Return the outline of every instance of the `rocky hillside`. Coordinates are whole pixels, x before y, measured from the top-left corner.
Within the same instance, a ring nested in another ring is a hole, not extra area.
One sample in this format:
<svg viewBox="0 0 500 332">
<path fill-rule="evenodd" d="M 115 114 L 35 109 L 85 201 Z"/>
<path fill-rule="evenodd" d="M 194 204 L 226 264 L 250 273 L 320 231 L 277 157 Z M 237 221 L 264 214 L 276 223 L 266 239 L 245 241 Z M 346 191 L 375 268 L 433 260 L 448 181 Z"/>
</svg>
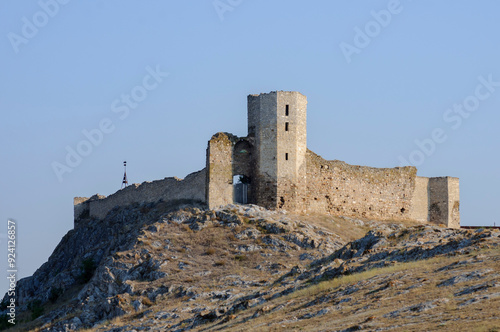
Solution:
<svg viewBox="0 0 500 332">
<path fill-rule="evenodd" d="M 320 331 L 391 330 L 421 331 L 426 330 L 457 330 L 500 331 L 500 250 L 500 232 L 487 230 L 452 230 L 436 226 L 367 221 L 314 215 L 298 216 L 268 211 L 256 206 L 229 206 L 212 212 L 194 204 L 160 204 L 136 205 L 114 210 L 103 220 L 81 219 L 80 226 L 65 236 L 48 261 L 33 276 L 18 282 L 20 319 L 24 322 L 16 330 L 53 331 L 70 331 L 84 329 L 88 331 L 173 331 L 316 330 Z"/>
</svg>

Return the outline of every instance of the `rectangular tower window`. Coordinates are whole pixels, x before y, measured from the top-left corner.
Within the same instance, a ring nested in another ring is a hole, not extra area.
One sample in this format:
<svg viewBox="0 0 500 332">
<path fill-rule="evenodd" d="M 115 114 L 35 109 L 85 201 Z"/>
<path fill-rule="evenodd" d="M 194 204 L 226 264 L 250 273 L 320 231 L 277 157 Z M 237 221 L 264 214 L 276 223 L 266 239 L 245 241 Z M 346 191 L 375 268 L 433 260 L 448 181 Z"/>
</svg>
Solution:
<svg viewBox="0 0 500 332">
<path fill-rule="evenodd" d="M 289 105 L 286 105 L 285 115 L 288 116 L 289 116 Z"/>
<path fill-rule="evenodd" d="M 285 153 L 285 160 L 288 160 L 288 153 Z"/>
<path fill-rule="evenodd" d="M 285 124 L 285 131 L 288 131 L 289 129 L 289 124 L 287 121 Z"/>
</svg>

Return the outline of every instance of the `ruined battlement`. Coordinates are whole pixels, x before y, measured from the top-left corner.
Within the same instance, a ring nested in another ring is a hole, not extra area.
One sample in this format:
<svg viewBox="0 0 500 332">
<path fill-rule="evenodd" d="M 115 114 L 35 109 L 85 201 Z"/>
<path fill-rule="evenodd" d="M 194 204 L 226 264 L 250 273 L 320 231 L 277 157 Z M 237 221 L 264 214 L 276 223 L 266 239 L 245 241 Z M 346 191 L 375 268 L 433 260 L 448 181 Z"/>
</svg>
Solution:
<svg viewBox="0 0 500 332">
<path fill-rule="evenodd" d="M 298 92 L 275 91 L 248 96 L 248 132 L 245 138 L 221 132 L 212 136 L 208 143 L 205 169 L 189 175 L 183 180 L 172 178 L 130 186 L 107 197 L 94 195 L 90 198 L 75 197 L 75 221 L 82 215 L 103 219 L 114 207 L 137 203 L 189 199 L 204 202 L 211 209 L 233 203 L 252 203 L 274 210 L 284 210 L 297 213 L 311 212 L 380 220 L 409 220 L 439 224 L 455 228 L 460 228 L 459 178 L 449 177 L 426 178 L 417 176 L 417 169 L 413 167 L 377 168 L 351 165 L 339 160 L 328 161 L 307 149 L 307 98 Z M 244 180 L 240 183 L 233 183 L 235 176 Z"/>
<path fill-rule="evenodd" d="M 389 168 L 378 168 L 350 165 L 342 161 L 327 161 L 311 151 L 308 151 L 307 178 L 307 210 L 331 214 L 381 220 L 409 220 L 442 224 L 455 228 L 460 228 L 459 213 L 459 197 L 458 178 L 444 177 L 429 178 L 417 176 L 417 169 L 413 166 Z"/>
<path fill-rule="evenodd" d="M 162 200 L 166 202 L 178 200 L 191 200 L 205 202 L 205 193 L 206 173 L 204 168 L 203 170 L 190 174 L 184 179 L 180 179 L 175 177 L 171 177 L 151 182 L 144 182 L 141 184 L 133 184 L 124 188 L 109 196 L 95 195 L 89 198 L 83 197 L 74 197 L 74 214 L 75 222 L 82 217 L 90 217 L 102 219 L 115 207 L 123 207 L 135 203 L 153 203 Z"/>
</svg>

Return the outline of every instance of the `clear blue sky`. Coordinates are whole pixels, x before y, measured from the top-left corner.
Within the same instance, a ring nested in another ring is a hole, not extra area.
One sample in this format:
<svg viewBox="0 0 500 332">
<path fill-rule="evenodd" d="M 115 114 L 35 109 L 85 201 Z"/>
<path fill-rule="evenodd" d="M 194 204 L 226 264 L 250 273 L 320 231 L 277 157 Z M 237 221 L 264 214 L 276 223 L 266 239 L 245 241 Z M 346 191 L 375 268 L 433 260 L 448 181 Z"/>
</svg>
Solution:
<svg viewBox="0 0 500 332">
<path fill-rule="evenodd" d="M 227 131 L 242 136 L 246 135 L 246 95 L 279 90 L 299 91 L 308 97 L 308 147 L 328 159 L 338 159 L 353 164 L 387 167 L 399 166 L 402 158 L 417 162 L 420 176 L 455 176 L 460 178 L 462 225 L 498 225 L 499 153 L 500 82 L 499 3 L 495 1 L 347 1 L 241 0 L 167 1 L 97 0 L 93 1 L 59 0 L 26 1 L 6 0 L 0 3 L 0 98 L 1 120 L 0 233 L 6 234 L 7 218 L 14 218 L 18 224 L 19 277 L 31 275 L 48 257 L 62 237 L 73 227 L 73 197 L 113 193 L 121 186 L 123 160 L 127 159 L 129 182 L 137 183 L 173 176 L 182 177 L 204 167 L 206 142 L 214 132 Z M 70 172 L 64 172 L 59 180 L 53 168 L 54 163 L 66 164 L 67 149 L 87 148 L 83 131 L 97 129 L 103 120 L 112 128 Z M 128 107 L 120 98 L 132 91 L 140 102 Z M 146 75 L 157 69 L 162 73 L 157 82 Z M 6 271 L 6 259 L 0 259 L 0 271 Z M 442 129 L 437 143 L 432 131 Z M 454 103 L 462 107 L 462 113 L 453 111 Z M 493 82 L 484 86 L 479 77 Z M 414 141 L 432 143 L 419 147 Z M 471 111 L 463 111 L 464 102 Z"/>
</svg>

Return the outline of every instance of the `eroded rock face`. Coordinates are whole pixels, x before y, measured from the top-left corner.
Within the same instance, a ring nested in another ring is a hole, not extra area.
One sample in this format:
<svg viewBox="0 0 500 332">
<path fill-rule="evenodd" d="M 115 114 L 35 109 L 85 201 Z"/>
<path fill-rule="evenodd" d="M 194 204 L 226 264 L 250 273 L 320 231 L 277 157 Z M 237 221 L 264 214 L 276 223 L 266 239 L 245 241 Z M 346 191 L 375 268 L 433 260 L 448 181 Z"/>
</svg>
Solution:
<svg viewBox="0 0 500 332">
<path fill-rule="evenodd" d="M 197 205 L 172 206 L 161 203 L 138 205 L 113 210 L 104 220 L 84 220 L 78 229 L 68 232 L 49 259 L 33 276 L 18 282 L 20 312 L 28 310 L 28 304 L 38 299 L 43 306 L 54 305 L 54 309 L 37 318 L 42 331 L 70 331 L 97 326 L 99 331 L 130 331 L 136 329 L 187 330 L 215 322 L 224 323 L 236 321 L 239 315 L 249 312 L 245 322 L 285 309 L 291 301 L 268 307 L 268 301 L 284 298 L 315 283 L 378 268 L 436 257 L 452 257 L 465 254 L 484 246 L 498 247 L 500 233 L 492 231 L 478 232 L 448 229 L 428 225 L 412 226 L 346 218 L 328 219 L 321 222 L 305 222 L 302 218 L 249 205 L 229 205 L 218 210 L 209 210 Z M 435 273 L 448 274 L 436 287 L 446 289 L 477 281 L 477 285 L 469 285 L 453 292 L 463 306 L 482 302 L 497 295 L 483 292 L 497 289 L 498 284 L 489 278 L 498 271 L 488 268 L 457 273 L 460 268 L 483 260 L 466 261 L 443 266 Z M 308 300 L 297 315 L 287 320 L 283 324 L 317 319 L 334 314 L 346 306 L 360 302 L 356 298 L 364 288 L 380 281 L 374 281 L 353 285 Z M 394 319 L 412 312 L 426 313 L 446 304 L 442 297 L 411 304 L 390 312 L 384 319 Z M 337 229 L 366 231 L 364 237 L 348 242 L 336 233 Z M 389 280 L 372 292 L 382 292 L 400 287 L 400 280 Z M 121 316 L 129 317 L 128 323 L 105 326 L 99 324 Z M 332 307 L 324 307 L 324 303 L 334 303 Z"/>
<path fill-rule="evenodd" d="M 77 310 L 82 311 L 79 322 L 65 322 L 62 326 L 71 329 L 76 326 L 90 326 L 98 321 L 115 317 L 144 307 L 128 301 L 128 296 L 137 296 L 137 283 L 152 282 L 167 277 L 169 268 L 175 265 L 177 269 L 186 269 L 190 266 L 188 260 L 174 263 L 178 258 L 172 253 L 182 249 L 172 244 L 168 228 L 177 225 L 184 225 L 196 233 L 207 227 L 220 227 L 234 231 L 234 240 L 228 242 L 228 247 L 240 253 L 258 252 L 264 249 L 269 252 L 311 247 L 310 242 L 323 243 L 323 252 L 332 252 L 342 245 L 337 241 L 332 241 L 317 234 L 315 229 L 305 229 L 295 230 L 295 223 L 282 214 L 271 212 L 256 206 L 241 207 L 235 204 L 216 211 L 209 211 L 200 206 L 186 206 L 167 209 L 159 204 L 136 205 L 111 211 L 104 220 L 90 219 L 80 220 L 78 229 L 68 231 L 47 262 L 39 268 L 33 276 L 18 281 L 18 301 L 20 310 L 28 311 L 28 304 L 34 301 L 39 301 L 44 305 L 55 301 L 65 292 L 76 287 L 81 289 L 76 299 L 57 311 L 38 319 L 48 322 L 57 317 L 63 317 Z M 165 289 L 152 289 L 145 292 L 145 296 L 154 301 L 159 295 L 168 294 L 177 291 L 175 286 Z M 270 262 L 263 270 L 273 270 Z M 149 235 L 157 235 L 153 241 L 148 240 Z"/>
</svg>

